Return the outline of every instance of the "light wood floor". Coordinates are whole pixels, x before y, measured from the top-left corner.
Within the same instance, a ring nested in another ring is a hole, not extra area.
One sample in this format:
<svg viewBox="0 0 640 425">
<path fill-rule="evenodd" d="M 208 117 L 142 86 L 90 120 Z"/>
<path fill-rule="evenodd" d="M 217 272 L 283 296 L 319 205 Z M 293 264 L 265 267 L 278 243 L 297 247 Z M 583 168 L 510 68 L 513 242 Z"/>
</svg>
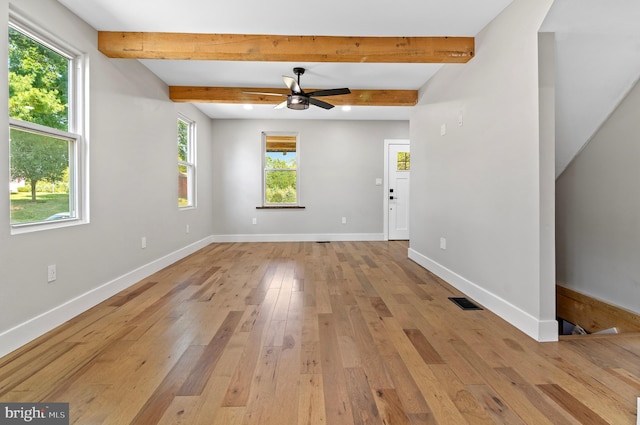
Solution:
<svg viewBox="0 0 640 425">
<path fill-rule="evenodd" d="M 446 298 L 461 294 L 408 259 L 405 242 L 336 242 L 328 243 L 252 243 L 214 244 L 163 270 L 0 360 L 0 402 L 70 402 L 71 424 L 257 424 L 264 425 L 315 424 L 339 425 L 344 424 L 636 424 L 636 404 L 640 391 L 640 335 L 574 339 L 538 344 L 488 311 L 463 311 Z"/>
</svg>

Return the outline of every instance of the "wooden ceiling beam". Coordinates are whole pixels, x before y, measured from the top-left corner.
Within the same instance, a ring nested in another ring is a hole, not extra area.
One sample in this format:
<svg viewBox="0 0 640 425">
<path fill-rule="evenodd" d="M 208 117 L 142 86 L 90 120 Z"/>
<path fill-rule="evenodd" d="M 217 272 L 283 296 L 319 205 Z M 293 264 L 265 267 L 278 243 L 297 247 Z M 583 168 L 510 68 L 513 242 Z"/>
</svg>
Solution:
<svg viewBox="0 0 640 425">
<path fill-rule="evenodd" d="M 98 48 L 102 53 L 111 58 L 193 60 L 260 61 L 307 62 L 397 63 L 466 63 L 474 56 L 474 37 L 370 37 L 308 36 L 230 34 L 171 33 L 153 32 L 109 32 L 99 31 L 98 36 Z"/>
<path fill-rule="evenodd" d="M 286 97 L 273 96 L 258 94 L 250 94 L 245 92 L 255 92 L 278 93 L 285 95 L 291 94 L 288 89 L 270 88 L 209 87 L 174 86 L 169 86 L 169 93 L 170 99 L 175 102 L 206 103 L 247 104 L 276 104 L 284 101 Z M 323 97 L 318 98 L 334 105 L 369 106 L 415 106 L 418 98 L 418 90 L 351 90 L 351 94 Z M 305 89 L 307 93 L 318 89 Z"/>
</svg>

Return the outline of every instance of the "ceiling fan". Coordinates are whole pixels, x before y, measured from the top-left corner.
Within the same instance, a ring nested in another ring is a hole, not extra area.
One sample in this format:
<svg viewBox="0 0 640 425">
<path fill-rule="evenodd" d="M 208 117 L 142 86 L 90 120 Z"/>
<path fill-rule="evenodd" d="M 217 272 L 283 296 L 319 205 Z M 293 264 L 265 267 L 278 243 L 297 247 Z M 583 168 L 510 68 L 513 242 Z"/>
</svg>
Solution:
<svg viewBox="0 0 640 425">
<path fill-rule="evenodd" d="M 276 96 L 287 97 L 287 99 L 275 106 L 275 109 L 280 109 L 286 107 L 290 109 L 299 110 L 308 109 L 310 104 L 326 109 L 331 109 L 335 105 L 316 99 L 315 97 L 329 96 L 347 94 L 351 93 L 348 88 L 344 88 L 320 90 L 305 93 L 300 85 L 300 76 L 305 73 L 305 68 L 300 67 L 296 67 L 292 70 L 297 77 L 297 81 L 294 77 L 283 76 L 283 80 L 285 84 L 291 91 L 289 95 L 280 93 L 258 92 L 246 92 L 244 93 L 252 94 Z"/>
</svg>

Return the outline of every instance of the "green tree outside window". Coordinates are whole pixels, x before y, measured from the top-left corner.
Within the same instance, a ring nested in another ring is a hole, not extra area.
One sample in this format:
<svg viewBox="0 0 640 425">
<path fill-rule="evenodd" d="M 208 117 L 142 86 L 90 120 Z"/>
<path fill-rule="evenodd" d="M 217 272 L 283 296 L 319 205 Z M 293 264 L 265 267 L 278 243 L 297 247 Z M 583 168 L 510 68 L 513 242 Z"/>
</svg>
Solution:
<svg viewBox="0 0 640 425">
<path fill-rule="evenodd" d="M 32 123 L 67 132 L 69 128 L 69 120 L 68 77 L 70 60 L 64 56 L 47 47 L 13 28 L 9 28 L 9 59 L 8 63 L 9 79 L 9 114 L 11 118 Z M 52 187 L 66 193 L 66 206 L 69 201 L 69 157 L 70 141 L 64 138 L 59 138 L 26 129 L 18 129 L 12 126 L 10 133 L 10 171 L 12 180 L 23 179 L 30 188 L 32 204 L 37 202 L 39 182 L 47 183 Z M 41 215 L 27 214 L 22 219 L 18 211 L 32 208 L 24 201 L 11 198 L 12 211 L 11 222 L 40 221 L 48 217 L 50 211 L 43 209 Z"/>
</svg>

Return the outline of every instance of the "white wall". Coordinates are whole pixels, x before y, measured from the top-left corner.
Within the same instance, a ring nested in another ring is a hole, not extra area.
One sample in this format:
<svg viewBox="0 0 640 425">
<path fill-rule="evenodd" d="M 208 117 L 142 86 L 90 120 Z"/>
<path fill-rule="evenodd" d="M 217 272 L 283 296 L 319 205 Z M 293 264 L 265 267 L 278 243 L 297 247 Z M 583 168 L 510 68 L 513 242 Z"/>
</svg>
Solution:
<svg viewBox="0 0 640 425">
<path fill-rule="evenodd" d="M 640 83 L 636 85 L 582 151 L 567 168 L 557 181 L 557 264 L 558 282 L 577 291 L 640 314 L 640 209 L 640 168 L 638 164 L 640 157 L 640 145 L 637 138 L 640 133 L 640 121 L 637 114 L 640 109 Z"/>
<path fill-rule="evenodd" d="M 516 0 L 476 37 L 476 57 L 465 65 L 445 65 L 421 90 L 420 102 L 411 119 L 412 178 L 411 193 L 411 232 L 410 257 L 439 275 L 534 338 L 540 340 L 555 340 L 557 335 L 554 306 L 555 296 L 552 262 L 541 262 L 541 253 L 553 247 L 553 228 L 541 224 L 544 212 L 553 211 L 552 185 L 545 183 L 553 180 L 553 164 L 542 163 L 539 140 L 538 29 L 551 4 L 551 0 Z M 441 237 L 446 238 L 446 251 L 439 248 Z M 445 136 L 440 135 L 443 123 L 447 126 Z M 457 125 L 461 113 L 463 126 Z"/>
<path fill-rule="evenodd" d="M 555 34 L 555 78 L 557 82 L 555 95 L 557 148 L 556 153 L 556 176 L 559 176 L 590 139 L 626 95 L 640 77 L 640 26 L 637 21 L 640 16 L 640 3 L 636 0 L 617 0 L 613 8 L 611 3 L 598 0 L 563 0 L 554 2 L 541 27 L 541 31 Z"/>
<path fill-rule="evenodd" d="M 214 232 L 216 240 L 379 240 L 383 238 L 383 186 L 375 186 L 375 179 L 383 177 L 384 139 L 408 138 L 409 126 L 407 121 L 323 121 L 301 120 L 215 120 L 213 126 L 214 154 L 214 167 L 217 175 L 225 177 L 216 179 L 214 185 Z M 300 169 L 299 194 L 304 210 L 255 210 L 262 204 L 261 131 L 285 131 L 299 133 L 299 157 Z M 341 217 L 347 217 L 347 224 L 341 224 Z M 256 225 L 251 224 L 254 217 L 258 220 Z"/>
<path fill-rule="evenodd" d="M 96 50 L 97 32 L 53 0 L 22 0 L 8 2 L 33 21 L 89 56 L 90 68 L 89 143 L 90 149 L 90 224 L 18 235 L 9 235 L 9 199 L 5 194 L 0 200 L 0 245 L 0 356 L 152 272 L 207 242 L 212 232 L 212 184 L 213 180 L 210 120 L 191 105 L 175 105 L 168 98 L 168 87 L 136 61 L 108 59 Z M 178 111 L 197 121 L 198 155 L 198 208 L 179 212 L 177 205 L 177 171 L 176 122 Z M 7 89 L 4 83 L 0 105 L 0 125 L 3 135 L 0 152 L 0 175 L 8 176 L 8 152 Z M 51 264 L 57 264 L 57 281 L 47 284 L 47 266 Z M 7 2 L 3 2 L 0 11 L 6 23 L 8 18 Z M 7 46 L 7 31 L 0 31 L 0 44 Z M 0 81 L 7 81 L 7 67 L 0 67 Z M 147 249 L 141 249 L 141 236 L 147 237 Z M 6 49 L 0 49 L 0 58 L 7 62 Z M 190 234 L 186 233 L 186 224 L 190 224 Z"/>
</svg>

